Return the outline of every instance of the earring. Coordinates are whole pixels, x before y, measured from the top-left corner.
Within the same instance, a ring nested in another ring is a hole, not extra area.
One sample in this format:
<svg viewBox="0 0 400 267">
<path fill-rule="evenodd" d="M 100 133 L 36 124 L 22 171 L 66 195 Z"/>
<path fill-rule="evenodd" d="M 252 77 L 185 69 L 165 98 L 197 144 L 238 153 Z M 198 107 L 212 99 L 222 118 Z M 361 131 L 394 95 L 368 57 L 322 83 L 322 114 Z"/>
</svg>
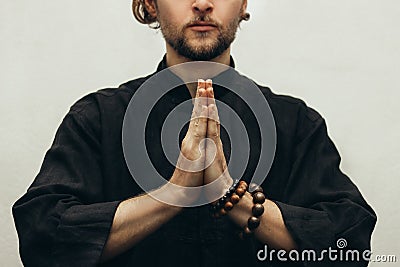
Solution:
<svg viewBox="0 0 400 267">
<path fill-rule="evenodd" d="M 241 20 L 248 21 L 250 20 L 250 13 L 247 12 L 241 16 Z"/>
</svg>

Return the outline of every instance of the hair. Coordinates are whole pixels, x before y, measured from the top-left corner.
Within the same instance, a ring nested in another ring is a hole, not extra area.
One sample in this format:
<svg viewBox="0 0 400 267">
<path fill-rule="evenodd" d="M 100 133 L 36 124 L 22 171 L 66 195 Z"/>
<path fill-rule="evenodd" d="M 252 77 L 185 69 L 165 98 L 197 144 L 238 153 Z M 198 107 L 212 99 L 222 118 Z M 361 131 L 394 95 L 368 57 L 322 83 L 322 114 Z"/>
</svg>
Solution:
<svg viewBox="0 0 400 267">
<path fill-rule="evenodd" d="M 144 3 L 144 0 L 133 0 L 132 4 L 132 8 L 133 14 L 137 21 L 143 24 L 145 24 L 149 25 L 149 27 L 156 29 L 160 28 L 160 26 L 156 17 L 151 16 L 147 10 Z"/>
<path fill-rule="evenodd" d="M 151 16 L 147 10 L 144 3 L 144 0 L 133 0 L 132 4 L 132 8 L 133 14 L 137 21 L 143 24 L 149 25 L 150 28 L 156 29 L 160 28 L 160 26 L 156 17 Z M 246 12 L 246 13 L 241 16 L 240 22 L 244 20 L 244 21 L 248 21 L 250 18 L 250 14 Z M 154 0 L 155 2 L 156 4 L 156 0 Z"/>
</svg>

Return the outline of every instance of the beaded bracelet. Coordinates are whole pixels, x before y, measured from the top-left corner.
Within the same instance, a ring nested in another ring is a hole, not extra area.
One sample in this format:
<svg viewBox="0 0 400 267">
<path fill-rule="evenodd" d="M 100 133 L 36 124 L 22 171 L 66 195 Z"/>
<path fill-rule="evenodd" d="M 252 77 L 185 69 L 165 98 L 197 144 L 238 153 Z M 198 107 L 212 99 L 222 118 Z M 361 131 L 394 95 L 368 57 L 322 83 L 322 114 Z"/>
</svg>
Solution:
<svg viewBox="0 0 400 267">
<path fill-rule="evenodd" d="M 227 212 L 231 210 L 235 204 L 237 204 L 241 198 L 245 193 L 247 190 L 247 183 L 244 181 L 239 180 L 235 180 L 231 187 L 229 189 L 223 197 L 218 200 L 216 204 L 210 206 L 213 216 L 216 217 L 223 216 L 227 214 Z"/>
<path fill-rule="evenodd" d="M 239 238 L 243 239 L 252 235 L 254 231 L 260 224 L 260 218 L 264 212 L 264 208 L 263 204 L 265 201 L 265 196 L 261 187 L 251 183 L 250 188 L 254 188 L 251 193 L 253 199 L 252 216 L 248 219 L 247 224 L 244 228 L 242 232 L 239 233 Z"/>
<path fill-rule="evenodd" d="M 220 208 L 224 206 L 226 201 L 233 193 L 238 185 L 240 181 L 239 179 L 235 179 L 232 185 L 225 194 L 224 196 L 223 196 L 213 204 L 210 205 L 210 211 L 215 212 L 219 210 Z"/>
</svg>

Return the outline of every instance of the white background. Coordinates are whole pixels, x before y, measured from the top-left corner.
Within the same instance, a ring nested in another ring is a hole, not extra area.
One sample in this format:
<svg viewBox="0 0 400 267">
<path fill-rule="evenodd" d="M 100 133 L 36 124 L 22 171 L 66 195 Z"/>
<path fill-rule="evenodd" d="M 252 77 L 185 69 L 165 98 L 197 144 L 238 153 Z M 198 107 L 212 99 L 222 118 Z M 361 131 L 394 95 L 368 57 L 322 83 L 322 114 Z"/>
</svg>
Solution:
<svg viewBox="0 0 400 267">
<path fill-rule="evenodd" d="M 262 84 L 270 86 L 276 93 L 288 94 L 302 98 L 310 106 L 318 110 L 327 120 L 330 134 L 342 156 L 342 169 L 351 177 L 378 214 L 378 223 L 373 236 L 373 250 L 375 254 L 400 254 L 399 204 L 396 195 L 399 189 L 400 157 L 399 94 L 400 48 L 400 4 L 398 0 L 318 0 L 249 0 L 250 22 L 244 22 L 232 49 L 238 70 Z M 18 254 L 18 242 L 11 214 L 11 206 L 25 191 L 39 170 L 45 151 L 49 148 L 59 123 L 72 104 L 83 95 L 101 88 L 118 85 L 125 81 L 153 72 L 165 51 L 161 34 L 135 22 L 130 12 L 130 0 L 108 1 L 103 0 L 35 1 L 0 1 L 0 136 L 1 202 L 0 219 L 0 266 L 21 266 Z M 395 266 L 395 264 L 374 264 L 370 266 Z"/>
</svg>

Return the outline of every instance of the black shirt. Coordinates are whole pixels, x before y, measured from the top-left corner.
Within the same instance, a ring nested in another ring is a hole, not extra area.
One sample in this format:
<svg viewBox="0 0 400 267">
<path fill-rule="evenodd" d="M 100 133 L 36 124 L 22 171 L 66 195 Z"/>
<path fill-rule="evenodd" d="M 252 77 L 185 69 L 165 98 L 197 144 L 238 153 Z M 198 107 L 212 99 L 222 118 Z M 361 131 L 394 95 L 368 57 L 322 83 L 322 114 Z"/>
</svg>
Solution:
<svg viewBox="0 0 400 267">
<path fill-rule="evenodd" d="M 125 83 L 116 89 L 103 89 L 84 97 L 74 104 L 61 123 L 51 147 L 47 153 L 39 173 L 26 193 L 13 205 L 13 213 L 20 242 L 20 255 L 25 266 L 93 266 L 97 265 L 110 230 L 116 209 L 120 202 L 144 192 L 131 177 L 124 159 L 122 148 L 122 124 L 127 106 L 135 91 L 152 75 Z M 340 157 L 334 145 L 328 136 L 324 119 L 316 112 L 299 99 L 275 94 L 267 87 L 258 86 L 271 108 L 276 124 L 277 143 L 275 156 L 271 169 L 262 186 L 267 197 L 275 202 L 281 210 L 285 224 L 298 246 L 299 250 L 336 248 L 336 239 L 345 238 L 349 248 L 361 251 L 370 249 L 370 237 L 376 221 L 375 213 L 363 198 L 357 188 L 339 168 Z M 290 266 L 296 263 L 257 260 L 257 251 L 265 246 L 253 238 L 243 241 L 237 238 L 238 227 L 227 217 L 215 219 L 210 216 L 207 205 L 186 209 L 130 250 L 101 266 Z M 187 89 L 178 87 L 168 93 L 155 107 L 149 119 L 146 141 L 152 161 L 167 180 L 172 174 L 174 167 L 166 161 L 161 149 L 158 131 L 165 116 L 176 104 L 191 98 Z M 250 180 L 259 156 L 259 135 L 254 118 L 248 108 L 223 88 L 215 89 L 215 98 L 233 107 L 240 115 L 248 128 L 251 150 L 249 163 L 242 179 Z M 327 263 L 308 263 L 323 266 L 367 266 L 366 261 L 357 262 Z M 224 146 L 225 155 L 229 159 L 229 138 L 223 130 L 221 136 Z M 166 68 L 165 57 L 158 67 L 157 72 Z M 186 127 L 180 133 L 180 141 L 185 134 Z"/>
</svg>

